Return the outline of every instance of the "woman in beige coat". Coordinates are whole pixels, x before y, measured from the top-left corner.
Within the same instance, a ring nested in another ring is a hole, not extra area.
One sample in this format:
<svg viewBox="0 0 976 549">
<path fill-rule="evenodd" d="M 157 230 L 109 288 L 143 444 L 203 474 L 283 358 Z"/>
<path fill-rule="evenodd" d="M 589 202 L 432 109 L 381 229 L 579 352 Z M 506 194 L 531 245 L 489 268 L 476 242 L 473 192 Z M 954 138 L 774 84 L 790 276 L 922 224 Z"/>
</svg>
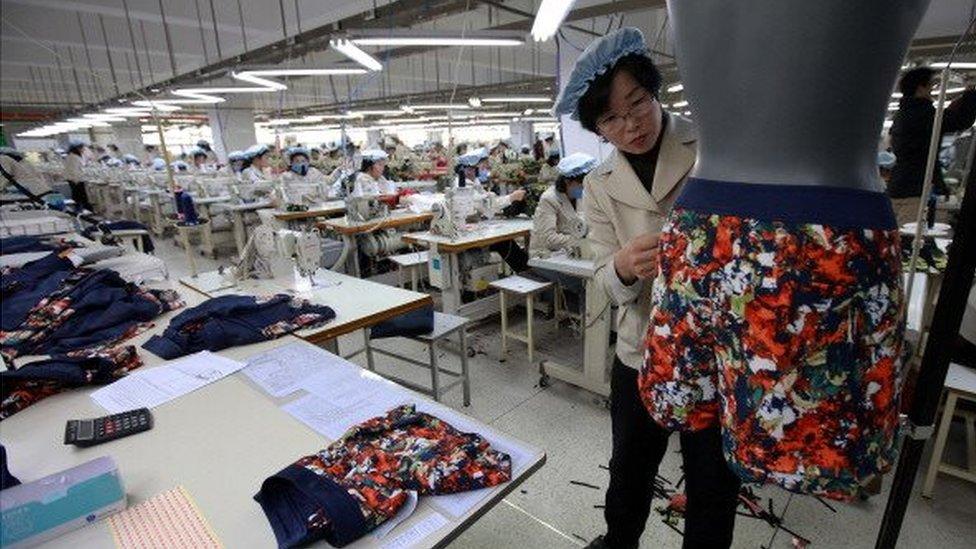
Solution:
<svg viewBox="0 0 976 549">
<path fill-rule="evenodd" d="M 585 178 L 585 218 L 589 227 L 587 239 L 597 262 L 596 280 L 618 307 L 616 355 L 611 373 L 611 398 L 612 450 L 609 484 L 605 504 L 606 535 L 595 538 L 589 548 L 636 548 L 650 511 L 653 482 L 671 434 L 651 418 L 638 394 L 638 371 L 644 360 L 644 341 L 651 308 L 651 282 L 657 273 L 658 240 L 665 218 L 696 158 L 696 134 L 690 121 L 664 112 L 657 98 L 662 78 L 649 56 L 640 30 L 625 28 L 592 42 L 580 57 L 566 86 L 561 92 L 554 111 L 578 119 L 584 128 L 601 136 L 618 150 Z M 684 547 L 729 547 L 732 539 L 739 481 L 724 462 L 718 428 L 680 434 L 688 503 L 685 516 Z"/>
</svg>

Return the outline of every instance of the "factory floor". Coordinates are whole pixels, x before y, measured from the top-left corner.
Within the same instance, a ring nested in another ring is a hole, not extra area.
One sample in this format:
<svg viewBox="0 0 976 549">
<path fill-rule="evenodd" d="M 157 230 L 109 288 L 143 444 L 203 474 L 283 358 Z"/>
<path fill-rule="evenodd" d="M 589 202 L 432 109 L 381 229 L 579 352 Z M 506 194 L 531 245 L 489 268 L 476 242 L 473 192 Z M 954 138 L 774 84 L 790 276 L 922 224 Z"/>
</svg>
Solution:
<svg viewBox="0 0 976 549">
<path fill-rule="evenodd" d="M 495 316 L 470 328 L 469 343 L 477 352 L 470 360 L 472 405 L 464 408 L 459 387 L 443 397 L 444 403 L 547 452 L 547 464 L 451 543 L 454 548 L 552 548 L 581 546 L 604 530 L 602 506 L 611 444 L 610 416 L 603 400 L 588 392 L 554 380 L 548 388 L 539 386 L 538 360 L 551 357 L 563 362 L 578 361 L 580 342 L 569 328 L 556 331 L 540 330 L 535 364 L 528 364 L 523 344 L 511 341 L 508 359 L 500 363 L 500 326 Z M 786 527 L 810 540 L 813 547 L 873 548 L 891 481 L 890 473 L 885 479 L 883 492 L 867 501 L 854 504 L 829 503 L 836 513 L 815 499 L 768 487 L 755 491 L 765 500 L 771 497 L 776 514 L 783 514 Z M 899 547 L 971 548 L 976 535 L 976 485 L 945 475 L 938 476 L 932 500 L 919 496 L 923 474 L 920 470 L 901 532 Z M 739 516 L 733 546 L 745 548 L 793 548 L 792 536 L 755 519 Z M 681 536 L 662 522 L 660 514 L 652 510 L 641 544 L 645 548 L 680 548 Z M 158 256 L 167 261 L 173 281 L 190 273 L 183 253 L 170 239 L 156 239 Z M 379 373 L 390 372 L 419 383 L 430 382 L 425 370 L 376 354 Z M 660 468 L 660 475 L 673 482 L 681 477 L 677 438 L 672 436 L 671 447 Z M 949 461 L 965 465 L 963 425 L 954 425 L 947 448 Z M 340 339 L 340 352 L 348 353 L 362 345 L 362 337 L 357 334 Z M 425 347 L 396 340 L 399 353 L 407 346 L 419 361 L 427 358 Z M 458 369 L 459 358 L 444 348 L 440 351 L 441 366 Z M 198 268 L 203 271 L 215 268 L 218 262 L 198 257 Z M 931 452 L 931 442 L 922 463 L 927 466 Z M 380 348 L 394 343 L 380 340 L 376 345 Z M 598 487 L 593 488 L 569 482 L 575 481 Z M 514 317 L 525 317 L 520 308 Z M 366 364 L 362 354 L 355 361 Z M 662 500 L 655 500 L 654 507 L 664 504 Z"/>
</svg>

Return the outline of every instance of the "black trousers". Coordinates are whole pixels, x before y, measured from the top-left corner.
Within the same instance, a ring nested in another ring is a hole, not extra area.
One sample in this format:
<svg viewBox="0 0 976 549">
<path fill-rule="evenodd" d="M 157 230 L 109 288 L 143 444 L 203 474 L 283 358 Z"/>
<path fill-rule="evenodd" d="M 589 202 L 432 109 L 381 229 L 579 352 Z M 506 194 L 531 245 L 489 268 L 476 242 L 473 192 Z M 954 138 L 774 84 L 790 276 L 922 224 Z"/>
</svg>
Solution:
<svg viewBox="0 0 976 549">
<path fill-rule="evenodd" d="M 523 248 L 513 241 L 503 241 L 489 245 L 490 250 L 498 253 L 512 270 L 513 272 L 518 273 L 525 271 L 528 267 L 529 255 Z"/>
<path fill-rule="evenodd" d="M 605 540 L 608 546 L 615 549 L 637 548 L 650 512 L 652 500 L 652 482 L 667 448 L 670 432 L 661 427 L 650 417 L 639 396 L 637 382 L 638 372 L 615 358 L 611 374 L 611 393 L 612 453 L 610 464 L 610 481 L 605 500 L 605 518 L 608 528 Z M 687 500 L 683 547 L 687 549 L 726 548 L 731 546 L 740 481 L 725 464 L 719 428 L 715 427 L 701 431 L 680 433 Z"/>
<path fill-rule="evenodd" d="M 89 200 L 84 182 L 68 181 L 71 193 L 71 197 L 74 201 L 79 211 L 83 209 L 86 209 L 90 211 L 95 211 Z"/>
</svg>

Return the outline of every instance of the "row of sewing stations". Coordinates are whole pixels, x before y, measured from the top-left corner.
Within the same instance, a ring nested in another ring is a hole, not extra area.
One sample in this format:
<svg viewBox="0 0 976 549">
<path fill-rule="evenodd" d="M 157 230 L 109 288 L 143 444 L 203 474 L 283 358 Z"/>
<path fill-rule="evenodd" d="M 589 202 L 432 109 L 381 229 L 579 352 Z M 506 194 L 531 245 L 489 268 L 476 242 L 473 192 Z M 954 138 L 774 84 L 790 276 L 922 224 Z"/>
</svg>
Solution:
<svg viewBox="0 0 976 549">
<path fill-rule="evenodd" d="M 388 522 L 394 527 L 360 539 L 354 546 L 445 546 L 546 462 L 544 452 L 438 403 L 445 392 L 458 386 L 466 406 L 472 397 L 467 366 L 466 330 L 472 322 L 498 314 L 506 292 L 491 286 L 495 282 L 515 294 L 534 296 L 544 285 L 510 274 L 502 262 L 486 253 L 490 245 L 518 240 L 528 247 L 532 224 L 525 216 L 465 223 L 452 216 L 452 191 L 444 205 L 420 213 L 400 206 L 396 196 L 310 201 L 295 209 L 258 196 L 243 199 L 232 191 L 210 191 L 197 181 L 183 179 L 181 186 L 192 191 L 201 221 L 189 225 L 175 215 L 174 196 L 150 173 L 140 183 L 92 177 L 93 202 L 100 215 L 138 220 L 145 228 L 87 231 L 80 218 L 52 210 L 2 211 L 0 229 L 3 237 L 32 236 L 72 244 L 92 261 L 87 267 L 117 271 L 125 280 L 158 290 L 177 290 L 188 308 L 219 296 L 287 294 L 312 303 L 327 304 L 336 314 L 332 321 L 273 340 L 225 349 L 213 354 L 248 366 L 265 361 L 294 362 L 306 368 L 306 379 L 353 376 L 365 403 L 342 417 L 344 428 L 384 412 L 390 405 L 409 402 L 467 432 L 476 432 L 512 457 L 511 481 L 469 494 L 421 499 L 415 510 Z M 251 497 L 273 470 L 339 437 L 343 431 L 326 423 L 308 404 L 322 398 L 313 384 L 288 393 L 274 393 L 247 373 L 236 372 L 153 410 L 155 427 L 147 433 L 87 449 L 68 447 L 59 440 L 66 420 L 104 415 L 91 387 L 60 393 L 21 410 L 2 423 L 9 454 L 39 470 L 66 470 L 109 452 L 124 475 L 127 495 L 137 503 L 178 486 L 192 494 L 220 540 L 228 546 L 271 545 L 275 536 Z M 429 345 L 431 378 L 430 387 L 373 372 L 369 330 L 378 325 L 437 305 L 433 332 L 412 339 Z M 553 364 L 549 373 L 555 377 L 565 370 L 565 378 L 606 396 L 605 366 L 610 316 L 601 292 L 588 292 L 586 310 L 598 313 L 604 338 L 594 340 L 600 356 L 580 372 Z M 149 238 L 173 235 L 194 272 L 177 280 L 171 279 L 166 263 L 144 248 Z M 52 540 L 52 546 L 107 546 L 117 533 L 101 522 Z M 593 262 L 566 255 L 533 258 L 530 263 L 588 279 L 593 275 Z M 235 251 L 227 267 L 197 273 L 195 257 L 223 255 L 214 233 L 232 234 Z M 455 336 L 462 370 L 452 372 L 438 365 L 434 346 L 446 344 Z M 125 342 L 137 347 L 161 333 L 181 309 L 156 317 L 151 328 Z M 43 257 L 47 252 L 3 254 L 3 267 L 16 268 Z M 367 347 L 343 354 L 337 345 L 340 337 L 364 332 Z M 384 238 L 401 240 L 377 260 L 363 249 Z M 171 364 L 152 353 L 143 352 L 142 372 Z M 370 357 L 366 371 L 345 359 L 365 351 Z M 213 231 L 214 220 L 224 216 L 230 230 Z M 259 434 L 274 432 L 274 444 L 262 443 Z M 465 270 L 469 255 L 477 255 L 476 269 Z M 343 244 L 337 258 L 334 253 L 336 241 Z M 387 269 L 376 268 L 376 261 L 388 262 Z M 431 184 L 413 184 L 430 192 Z M 436 289 L 436 297 L 419 290 Z M 600 322 L 588 321 L 588 331 Z"/>
</svg>

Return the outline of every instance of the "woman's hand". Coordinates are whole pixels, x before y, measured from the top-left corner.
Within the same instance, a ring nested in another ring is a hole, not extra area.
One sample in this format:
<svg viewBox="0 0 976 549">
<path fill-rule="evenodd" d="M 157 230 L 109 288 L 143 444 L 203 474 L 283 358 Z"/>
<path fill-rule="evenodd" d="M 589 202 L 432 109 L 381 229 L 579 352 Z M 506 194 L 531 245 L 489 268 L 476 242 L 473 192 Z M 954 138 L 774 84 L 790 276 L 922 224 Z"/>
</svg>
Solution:
<svg viewBox="0 0 976 549">
<path fill-rule="evenodd" d="M 658 264 L 658 249 L 659 235 L 644 234 L 636 237 L 631 240 L 622 248 L 614 254 L 614 266 L 621 281 L 628 285 L 632 284 L 638 279 L 642 280 L 656 276 Z"/>
<path fill-rule="evenodd" d="M 512 202 L 519 202 L 525 199 L 526 192 L 524 189 L 518 189 L 509 194 Z"/>
</svg>

